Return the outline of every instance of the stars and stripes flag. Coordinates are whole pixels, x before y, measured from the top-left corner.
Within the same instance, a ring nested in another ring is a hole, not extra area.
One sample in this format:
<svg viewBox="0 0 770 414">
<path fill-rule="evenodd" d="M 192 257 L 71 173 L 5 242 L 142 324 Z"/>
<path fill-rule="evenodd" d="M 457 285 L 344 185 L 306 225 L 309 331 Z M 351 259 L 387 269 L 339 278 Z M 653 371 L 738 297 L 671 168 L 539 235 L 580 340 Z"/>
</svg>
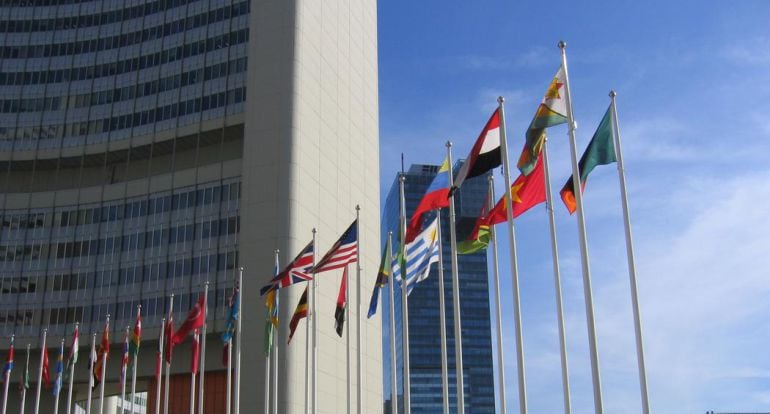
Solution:
<svg viewBox="0 0 770 414">
<path fill-rule="evenodd" d="M 357 262 L 357 249 L 358 233 L 357 229 L 358 221 L 356 218 L 331 248 L 316 265 L 310 272 L 314 274 L 342 268 L 351 263 Z"/>
<path fill-rule="evenodd" d="M 267 293 L 277 289 L 290 286 L 297 283 L 312 280 L 311 271 L 313 263 L 314 247 L 313 240 L 286 266 L 282 272 L 277 275 L 266 285 L 261 288 L 260 295 L 263 296 Z"/>
<path fill-rule="evenodd" d="M 437 263 L 439 259 L 438 249 L 440 241 L 438 238 L 438 216 L 411 242 L 405 245 L 407 292 L 409 295 L 416 284 L 424 280 L 429 276 L 431 263 Z M 401 283 L 402 279 L 401 265 L 398 257 L 392 262 L 392 270 L 395 280 Z"/>
</svg>

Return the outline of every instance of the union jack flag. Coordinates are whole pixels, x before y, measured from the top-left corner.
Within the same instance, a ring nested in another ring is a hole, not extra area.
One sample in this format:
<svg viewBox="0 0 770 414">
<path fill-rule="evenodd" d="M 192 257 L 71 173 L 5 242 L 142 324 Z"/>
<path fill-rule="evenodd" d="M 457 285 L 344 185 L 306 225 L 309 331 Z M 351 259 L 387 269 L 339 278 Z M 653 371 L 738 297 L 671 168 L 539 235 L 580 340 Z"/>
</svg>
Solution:
<svg viewBox="0 0 770 414">
<path fill-rule="evenodd" d="M 311 280 L 313 279 L 310 271 L 313 265 L 314 255 L 314 245 L 312 240 L 294 259 L 282 272 L 277 275 L 266 285 L 261 288 L 260 295 L 262 296 L 269 292 L 298 283 Z"/>
<path fill-rule="evenodd" d="M 356 262 L 358 253 L 357 234 L 358 220 L 356 219 L 347 229 L 326 254 L 313 268 L 310 272 L 314 274 L 345 267 L 347 264 Z"/>
</svg>

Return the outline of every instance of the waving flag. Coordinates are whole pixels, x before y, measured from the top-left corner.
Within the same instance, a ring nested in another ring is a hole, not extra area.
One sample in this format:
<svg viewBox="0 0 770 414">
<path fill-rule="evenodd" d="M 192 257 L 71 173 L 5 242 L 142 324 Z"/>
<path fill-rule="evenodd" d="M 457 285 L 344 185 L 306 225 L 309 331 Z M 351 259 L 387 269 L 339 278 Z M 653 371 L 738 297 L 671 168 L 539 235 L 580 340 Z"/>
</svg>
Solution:
<svg viewBox="0 0 770 414">
<path fill-rule="evenodd" d="M 193 335 L 191 350 L 191 373 L 196 374 L 198 373 L 200 354 L 200 345 L 199 330 L 195 328 Z"/>
<path fill-rule="evenodd" d="M 392 272 L 392 250 L 390 237 L 388 239 L 382 257 L 375 285 L 373 291 L 368 312 L 368 318 L 371 318 L 376 313 L 382 288 L 388 283 Z"/>
<path fill-rule="evenodd" d="M 119 382 L 121 385 L 125 383 L 128 364 L 129 364 L 129 338 L 128 327 L 126 333 L 124 340 L 122 352 L 121 365 L 121 369 Z"/>
<path fill-rule="evenodd" d="M 137 306 L 137 314 L 134 327 L 131 336 L 131 340 L 129 346 L 130 352 L 133 357 L 135 361 L 138 355 L 141 342 L 142 328 L 141 306 Z"/>
<path fill-rule="evenodd" d="M 422 226 L 424 213 L 441 208 L 448 207 L 449 203 L 448 194 L 449 196 L 449 177 L 450 171 L 449 160 L 445 159 L 440 168 L 414 212 L 407 226 L 406 239 L 407 243 L 412 241 L 419 233 Z"/>
<path fill-rule="evenodd" d="M 336 304 L 335 315 L 335 329 L 338 335 L 338 336 L 342 337 L 344 326 L 345 316 L 347 305 L 347 298 L 346 294 L 347 276 L 348 270 L 347 266 L 344 268 Z"/>
<path fill-rule="evenodd" d="M 526 141 L 517 165 L 522 174 L 529 175 L 533 170 L 540 154 L 545 137 L 545 128 L 568 122 L 566 101 L 564 87 L 566 83 L 566 77 L 563 69 L 560 65 L 559 69 L 551 82 L 526 132 Z"/>
<path fill-rule="evenodd" d="M 59 392 L 61 391 L 62 387 L 64 368 L 64 340 L 62 340 L 60 346 L 60 350 L 56 365 L 56 379 L 54 383 L 54 387 L 52 393 L 54 396 L 58 396 Z"/>
<path fill-rule="evenodd" d="M 310 271 L 313 266 L 314 245 L 312 240 L 294 259 L 283 271 L 276 276 L 266 285 L 261 288 L 260 295 L 263 296 L 270 291 L 289 286 L 301 282 L 312 280 L 311 272 Z"/>
<path fill-rule="evenodd" d="M 20 393 L 20 394 L 29 389 L 30 388 L 29 383 L 29 370 L 28 363 L 24 370 L 21 374 L 21 378 L 18 389 Z M 29 349 L 28 347 L 26 356 L 28 361 L 29 358 Z"/>
<path fill-rule="evenodd" d="M 345 267 L 346 265 L 357 261 L 357 229 L 358 221 L 356 218 L 352 223 L 317 264 L 309 272 L 315 274 Z"/>
<path fill-rule="evenodd" d="M 6 375 L 9 375 L 12 370 L 14 366 L 14 355 L 15 357 L 14 340 L 12 336 L 6 360 L 3 371 L 3 381 L 5 381 Z"/>
<path fill-rule="evenodd" d="M 94 376 L 97 382 L 101 382 L 103 379 L 103 373 L 105 360 L 109 358 L 110 347 L 109 330 L 109 321 L 108 319 L 104 328 L 98 352 L 98 356 L 96 361 L 96 365 L 94 369 Z"/>
<path fill-rule="evenodd" d="M 98 358 L 96 347 L 92 347 L 89 357 L 89 371 L 91 375 L 89 377 L 89 386 L 93 389 L 96 385 L 97 380 L 96 375 L 96 366 Z"/>
<path fill-rule="evenodd" d="M 436 217 L 426 229 L 412 242 L 405 245 L 406 261 L 405 259 L 406 267 L 407 294 L 411 293 L 414 285 L 426 279 L 429 274 L 431 263 L 437 263 L 439 259 L 438 250 L 440 240 L 438 240 L 438 217 Z M 392 268 L 394 277 L 398 282 L 402 283 L 402 276 L 400 260 L 397 259 L 393 261 Z"/>
<path fill-rule="evenodd" d="M 77 361 L 78 357 L 79 341 L 79 329 L 78 325 L 75 325 L 73 337 L 70 349 L 68 356 L 68 360 L 67 365 L 70 366 L 74 365 Z"/>
<path fill-rule="evenodd" d="M 50 388 L 51 382 L 50 378 L 49 361 L 48 349 L 45 346 L 42 350 L 43 356 L 42 373 L 42 377 L 43 381 L 46 386 L 46 388 Z"/>
<path fill-rule="evenodd" d="M 489 201 L 489 193 L 488 196 L 484 198 L 484 202 L 479 216 L 476 221 L 473 229 L 470 235 L 464 240 L 457 243 L 456 249 L 458 254 L 471 254 L 484 249 L 488 246 L 490 238 L 489 211 L 490 210 Z"/>
<path fill-rule="evenodd" d="M 279 322 L 278 318 L 279 306 L 279 294 L 278 290 L 273 290 L 267 293 L 265 300 L 266 311 L 265 318 L 265 328 L 263 347 L 263 352 L 265 356 L 269 356 L 271 354 Z M 276 252 L 275 261 L 274 272 L 277 276 L 279 272 L 279 259 Z"/>
<path fill-rule="evenodd" d="M 228 366 L 228 350 L 229 344 L 234 335 L 237 328 L 237 321 L 239 317 L 239 304 L 240 300 L 238 283 L 236 282 L 233 288 L 232 293 L 228 301 L 228 309 L 225 324 L 225 329 L 221 336 L 221 339 L 224 344 L 222 358 L 223 366 Z"/>
<path fill-rule="evenodd" d="M 171 344 L 176 345 L 183 342 L 189 333 L 194 330 L 202 327 L 205 323 L 206 314 L 205 310 L 206 306 L 204 295 L 200 294 L 197 302 L 189 312 L 185 320 L 176 332 L 173 333 Z"/>
<path fill-rule="evenodd" d="M 502 161 L 501 150 L 500 127 L 500 118 L 499 109 L 496 109 L 481 132 L 470 153 L 461 167 L 450 191 L 450 195 L 460 187 L 466 179 L 472 178 L 483 174 L 501 165 Z"/>
<path fill-rule="evenodd" d="M 308 316 L 308 307 L 307 296 L 308 290 L 307 285 L 302 295 L 293 315 L 289 325 L 290 329 L 289 337 L 287 343 L 290 343 L 293 336 L 300 320 Z"/>
</svg>

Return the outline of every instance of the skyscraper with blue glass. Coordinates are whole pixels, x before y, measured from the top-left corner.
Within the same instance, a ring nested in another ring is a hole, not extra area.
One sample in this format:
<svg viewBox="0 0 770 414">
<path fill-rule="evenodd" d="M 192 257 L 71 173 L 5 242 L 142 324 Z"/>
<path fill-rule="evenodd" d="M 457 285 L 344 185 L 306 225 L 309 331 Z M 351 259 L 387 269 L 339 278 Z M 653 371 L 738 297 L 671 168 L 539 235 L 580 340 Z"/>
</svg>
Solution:
<svg viewBox="0 0 770 414">
<path fill-rule="evenodd" d="M 495 412 L 494 380 L 486 251 L 458 256 L 462 331 L 465 398 L 466 412 L 470 414 Z M 438 272 L 434 265 L 428 278 L 416 286 L 408 298 L 411 398 L 412 413 L 441 413 L 442 405 Z M 486 175 L 465 181 L 455 198 L 456 218 L 458 239 L 462 240 L 471 232 L 487 196 L 487 179 Z M 456 410 L 456 388 L 451 277 L 448 212 L 442 208 L 441 220 L 445 287 L 450 406 L 450 413 Z M 438 171 L 440 166 L 413 164 L 405 174 L 405 192 L 407 220 L 411 215 Z M 397 176 L 384 203 L 382 235 L 387 238 L 387 232 L 393 232 L 393 242 L 397 244 L 399 220 L 399 185 Z M 395 299 L 398 388 L 396 392 L 400 408 L 403 404 L 403 374 L 401 298 L 397 294 Z M 383 374 L 385 406 L 389 408 L 392 394 L 390 383 L 390 332 L 388 323 L 383 323 Z M 384 294 L 383 318 L 387 318 L 390 304 Z"/>
<path fill-rule="evenodd" d="M 32 346 L 30 370 L 35 373 L 41 331 L 47 328 L 51 348 L 80 321 L 81 355 L 87 355 L 92 333 L 100 333 L 107 313 L 111 314 L 112 340 L 120 342 L 124 328 L 134 321 L 137 305 L 142 304 L 144 333 L 138 389 L 152 392 L 152 367 L 161 318 L 168 312 L 168 297 L 173 293 L 175 319 L 180 322 L 208 281 L 210 287 L 207 372 L 222 370 L 217 332 L 222 329 L 226 304 L 239 267 L 244 265 L 244 385 L 242 406 L 262 406 L 263 369 L 262 342 L 263 310 L 258 288 L 271 277 L 276 248 L 285 264 L 312 238 L 312 228 L 318 229 L 316 249 L 321 255 L 356 216 L 355 205 L 361 205 L 361 259 L 364 269 L 377 268 L 379 249 L 379 173 L 376 2 L 271 0 L 1 0 L 0 11 L 0 352 L 4 352 L 11 334 L 16 334 L 16 349 Z M 332 324 L 319 321 L 319 412 L 339 412 L 344 405 L 344 346 L 335 335 Z M 302 394 L 295 391 L 304 381 L 305 354 L 301 346 L 285 347 L 287 324 L 281 324 L 278 388 L 281 412 L 305 412 Z M 379 320 L 365 321 L 363 410 L 381 409 Z M 333 313 L 338 275 L 325 274 L 319 282 L 319 312 Z M 287 322 L 303 287 L 281 290 L 281 318 Z M 87 357 L 76 370 L 76 400 L 85 398 Z M 107 380 L 114 385 L 118 377 L 118 362 L 108 365 Z M 206 384 L 212 386 L 224 399 L 215 371 Z M 183 373 L 189 367 L 175 362 L 175 372 Z M 298 332 L 292 344 L 304 341 L 304 332 Z"/>
</svg>

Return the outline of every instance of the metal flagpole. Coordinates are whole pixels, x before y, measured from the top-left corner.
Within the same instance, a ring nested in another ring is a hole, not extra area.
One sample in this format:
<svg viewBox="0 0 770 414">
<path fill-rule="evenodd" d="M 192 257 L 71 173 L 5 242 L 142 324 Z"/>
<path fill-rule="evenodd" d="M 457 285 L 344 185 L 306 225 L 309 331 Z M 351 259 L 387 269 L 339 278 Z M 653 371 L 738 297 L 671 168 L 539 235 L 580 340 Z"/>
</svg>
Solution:
<svg viewBox="0 0 770 414">
<path fill-rule="evenodd" d="M 27 344 L 26 353 L 26 359 L 25 370 L 22 376 L 22 392 L 20 404 L 20 414 L 24 414 L 25 412 L 26 395 L 27 391 L 28 379 L 29 355 L 30 351 L 30 344 Z"/>
<path fill-rule="evenodd" d="M 456 240 L 454 195 L 451 195 L 449 203 L 449 213 L 451 261 L 452 287 L 454 330 L 456 378 L 457 414 L 464 414 L 465 410 L 464 401 L 464 383 L 463 368 L 462 345 L 461 316 L 459 292 L 459 278 L 457 257 Z M 452 143 L 448 140 L 446 144 L 447 150 L 447 158 L 451 169 L 452 164 L 451 149 Z M 449 180 L 449 188 L 452 188 L 454 180 L 453 174 L 450 169 Z"/>
<path fill-rule="evenodd" d="M 164 414 L 168 414 L 168 409 L 170 389 L 170 376 L 171 364 L 170 359 L 165 362 L 166 371 L 165 369 L 165 383 L 164 390 L 165 388 L 164 399 Z M 172 293 L 170 297 L 169 311 L 169 315 L 168 320 L 173 321 L 173 312 L 174 294 Z M 171 350 L 172 341 L 171 332 L 169 332 L 169 337 L 165 339 L 169 342 L 167 346 Z M 165 359 L 165 355 L 163 355 L 163 359 Z M 163 351 L 165 352 L 165 348 Z"/>
<path fill-rule="evenodd" d="M 124 410 L 125 402 L 126 380 L 125 372 L 123 372 L 123 365 L 121 361 L 121 373 L 122 377 L 121 392 L 121 398 L 120 402 L 121 410 Z M 124 346 L 126 346 L 128 341 L 128 337 L 130 329 L 130 326 L 127 326 L 125 330 Z"/>
<path fill-rule="evenodd" d="M 518 386 L 519 405 L 521 414 L 527 414 L 526 378 L 525 371 L 523 332 L 521 312 L 520 293 L 517 254 L 515 234 L 513 218 L 513 203 L 510 192 L 511 182 L 507 146 L 504 107 L 504 99 L 502 96 L 498 98 L 500 123 L 500 133 L 501 149 L 503 172 L 505 184 L 505 200 L 507 221 L 509 240 L 509 248 L 511 265 L 513 298 L 517 362 Z"/>
<path fill-rule="evenodd" d="M 406 229 L 406 218 L 405 195 L 404 185 L 405 181 L 405 176 L 403 170 L 399 178 L 400 190 L 400 247 L 400 256 L 399 265 L 402 283 L 401 284 L 402 312 L 402 354 L 403 362 L 404 410 L 404 414 L 411 414 L 410 377 L 409 335 L 408 300 L 407 280 L 406 257 L 405 241 Z"/>
<path fill-rule="evenodd" d="M 161 317 L 161 329 L 159 338 L 160 365 L 157 369 L 161 369 L 163 364 L 164 350 L 163 346 L 164 342 L 165 324 L 166 319 Z M 160 403 L 161 387 L 161 383 L 160 372 L 156 379 L 156 383 L 155 414 L 160 414 Z"/>
<path fill-rule="evenodd" d="M 572 167 L 573 184 L 577 208 L 577 215 L 579 239 L 581 252 L 581 259 L 587 322 L 588 328 L 589 349 L 591 364 L 595 413 L 603 414 L 603 407 L 599 363 L 599 358 L 595 325 L 591 279 L 587 240 L 583 207 L 580 177 L 575 134 L 576 126 L 573 115 L 566 55 L 566 42 L 560 41 L 558 45 L 561 51 L 562 65 L 565 77 L 565 98 L 567 109 Z"/>
<path fill-rule="evenodd" d="M 74 374 L 74 361 L 70 365 L 69 369 L 70 369 L 69 377 L 68 392 L 67 403 L 66 414 L 70 414 L 72 410 L 72 398 L 73 394 Z M 79 322 L 76 322 L 74 332 L 76 336 L 79 331 Z M 79 350 L 75 349 L 70 351 L 75 353 Z"/>
<path fill-rule="evenodd" d="M 54 386 L 59 388 L 57 391 L 55 387 L 56 394 L 54 396 L 54 414 L 58 414 L 60 396 L 62 387 L 62 382 L 63 378 L 59 378 L 63 375 L 63 371 L 62 373 L 57 372 L 57 379 L 56 378 L 57 384 Z M 65 340 L 61 338 L 60 349 L 60 355 L 64 354 L 63 353 L 64 345 Z M 58 359 L 57 361 L 57 370 L 58 372 Z"/>
<path fill-rule="evenodd" d="M 274 350 L 268 349 L 267 354 L 265 358 L 265 364 L 264 381 L 265 385 L 264 390 L 264 413 L 269 414 L 271 405 L 270 402 L 271 363 L 271 360 Z M 279 249 L 274 250 L 275 264 L 276 269 L 278 268 L 279 258 Z M 271 330 L 275 330 L 273 339 L 273 342 L 276 342 L 277 331 L 278 330 L 271 326 Z M 274 295 L 278 295 L 278 290 L 276 290 Z M 239 319 L 241 316 L 239 314 Z M 271 318 L 273 316 L 268 316 Z"/>
<path fill-rule="evenodd" d="M 240 408 L 240 396 L 241 374 L 241 322 L 243 317 L 242 308 L 242 304 L 244 299 L 243 278 L 244 267 L 239 267 L 238 280 L 239 291 L 238 310 L 238 317 L 236 321 L 236 332 L 235 365 L 235 378 L 234 401 L 234 414 L 239 414 Z"/>
<path fill-rule="evenodd" d="M 314 293 L 314 287 L 312 281 L 308 281 L 308 294 L 307 303 L 306 322 L 305 349 L 306 347 L 305 357 L 306 361 L 305 366 L 305 414 L 310 414 L 311 412 L 311 382 L 311 376 L 312 374 L 310 365 L 312 364 L 312 330 L 311 326 L 312 322 L 312 316 L 315 312 Z"/>
<path fill-rule="evenodd" d="M 43 333 L 40 351 L 39 368 L 37 381 L 36 396 L 35 403 L 34 414 L 39 414 L 39 409 L 41 392 L 42 384 L 42 375 L 44 359 L 44 350 L 46 346 L 47 329 L 43 329 Z"/>
<path fill-rule="evenodd" d="M 496 236 L 496 231 L 494 225 L 490 225 L 489 228 L 492 248 L 493 266 L 493 282 L 492 286 L 494 290 L 495 304 L 495 325 L 497 340 L 497 357 L 498 377 L 499 381 L 498 386 L 498 392 L 500 396 L 500 414 L 506 414 L 507 410 L 506 399 L 504 351 L 502 325 L 499 274 L 498 246 Z M 489 208 L 486 212 L 490 211 L 495 202 L 494 187 L 494 176 L 488 175 L 488 204 Z"/>
<path fill-rule="evenodd" d="M 139 353 L 138 344 L 137 345 L 136 355 L 134 357 L 132 371 L 132 383 L 131 387 L 130 408 L 129 412 L 132 414 L 134 413 L 134 409 L 136 389 L 137 366 Z M 140 324 L 141 329 L 141 303 L 137 307 L 137 318 Z M 138 338 L 140 340 L 142 339 Z"/>
<path fill-rule="evenodd" d="M 544 175 L 545 180 L 547 212 L 549 217 L 549 224 L 551 241 L 555 289 L 559 335 L 562 378 L 562 383 L 565 414 L 571 414 L 571 403 L 567 354 L 566 339 L 566 332 L 564 320 L 563 304 L 559 261 L 557 241 L 555 216 L 550 178 L 549 161 L 547 149 L 547 137 L 544 137 L 543 148 L 542 147 Z"/>
<path fill-rule="evenodd" d="M 232 396 L 232 347 L 233 345 L 232 340 L 232 336 L 227 342 L 227 362 L 226 385 L 226 401 L 225 414 L 231 414 Z M 267 413 L 267 410 L 264 411 Z"/>
<path fill-rule="evenodd" d="M 198 414 L 204 414 L 204 398 L 205 392 L 204 381 L 205 377 L 206 347 L 208 312 L 208 299 L 209 281 L 206 281 L 204 288 L 204 323 L 201 331 L 199 334 L 200 357 L 198 381 L 199 381 L 198 396 Z"/>
<path fill-rule="evenodd" d="M 190 395 L 189 410 L 190 414 L 195 414 L 195 388 L 196 372 L 193 370 L 191 370 L 191 374 Z M 195 341 L 195 336 L 198 336 L 197 329 L 193 334 L 193 341 Z M 200 342 L 199 344 L 198 346 L 200 346 Z"/>
<path fill-rule="evenodd" d="M 357 358 L 357 413 L 363 413 L 363 386 L 362 382 L 363 378 L 362 369 L 362 345 L 361 322 L 361 264 L 360 246 L 361 244 L 360 221 L 360 206 L 356 204 L 357 241 L 356 248 L 357 252 L 356 271 L 356 283 L 357 289 L 356 302 Z"/>
<path fill-rule="evenodd" d="M 104 414 L 104 397 L 105 387 L 107 372 L 107 361 L 108 353 L 104 352 L 102 356 L 102 377 L 100 383 L 100 393 L 99 414 Z M 110 314 L 108 313 L 106 316 L 106 321 L 105 330 L 109 331 Z"/>
<path fill-rule="evenodd" d="M 316 307 L 317 301 L 318 279 L 314 275 L 312 283 L 312 300 L 313 306 L 311 315 L 312 317 L 312 357 L 311 402 L 314 412 L 318 412 L 317 397 L 317 373 L 318 375 L 317 364 L 318 350 L 317 343 L 318 331 Z M 313 235 L 313 266 L 315 266 L 315 246 L 317 229 L 313 227 L 312 231 Z M 308 324 L 310 321 L 310 317 L 308 317 Z M 275 414 L 277 414 L 277 407 Z"/>
<path fill-rule="evenodd" d="M 349 318 L 350 310 L 350 285 L 349 280 L 345 280 L 345 307 L 346 343 L 346 394 L 347 414 L 352 414 L 351 387 L 352 378 L 351 367 L 351 353 L 350 330 L 351 330 Z M 343 276 L 347 278 L 347 272 L 348 266 L 346 263 Z"/>
<path fill-rule="evenodd" d="M 96 333 L 92 333 L 92 339 L 91 348 L 89 356 L 89 380 L 87 393 L 86 410 L 86 414 L 90 414 L 91 410 L 92 402 L 92 392 L 94 384 L 94 371 L 96 361 L 95 361 L 94 357 L 96 353 Z"/>
<path fill-rule="evenodd" d="M 643 413 L 650 414 L 646 371 L 642 335 L 642 331 L 636 272 L 635 259 L 633 246 L 630 216 L 621 146 L 616 104 L 616 91 L 610 91 L 611 103 L 612 126 L 619 179 L 624 221 L 628 263 L 634 322 L 637 353 L 637 357 Z"/>
<path fill-rule="evenodd" d="M 2 414 L 6 414 L 9 387 L 10 379 L 11 369 L 7 369 L 4 375 L 4 390 L 2 406 Z M 12 335 L 10 341 L 10 347 L 12 348 L 14 343 L 15 335 Z M 13 359 L 10 360 L 13 361 Z"/>
<path fill-rule="evenodd" d="M 441 211 L 440 209 L 435 211 L 438 219 L 437 227 L 438 249 L 439 258 L 438 263 L 438 279 L 439 301 L 440 342 L 442 382 L 442 396 L 443 414 L 449 414 L 449 408 L 448 368 L 448 358 L 446 332 L 446 315 L 445 292 L 444 280 L 443 257 L 443 241 L 441 229 Z"/>
<path fill-rule="evenodd" d="M 391 365 L 390 369 L 391 391 L 391 414 L 397 414 L 398 410 L 397 383 L 397 364 L 396 351 L 395 328 L 395 319 L 394 300 L 395 296 L 394 291 L 394 287 L 395 281 L 393 277 L 392 264 L 392 232 L 388 232 L 388 247 L 386 250 L 387 257 L 386 258 L 389 262 L 391 270 L 388 290 L 389 296 L 390 348 L 390 361 Z"/>
</svg>

